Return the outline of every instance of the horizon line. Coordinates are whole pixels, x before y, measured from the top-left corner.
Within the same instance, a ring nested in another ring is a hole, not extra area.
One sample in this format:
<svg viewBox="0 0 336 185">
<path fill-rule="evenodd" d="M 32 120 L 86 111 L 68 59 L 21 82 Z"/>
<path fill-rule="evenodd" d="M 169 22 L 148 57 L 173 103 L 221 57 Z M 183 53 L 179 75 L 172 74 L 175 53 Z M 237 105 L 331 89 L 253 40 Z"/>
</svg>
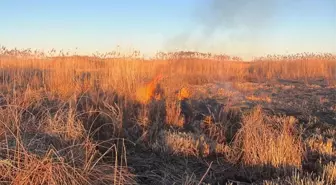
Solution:
<svg viewBox="0 0 336 185">
<path fill-rule="evenodd" d="M 176 48 L 174 51 L 170 50 L 157 50 L 154 52 L 142 52 L 141 49 L 130 48 L 121 50 L 120 44 L 116 46 L 116 49 L 100 51 L 99 50 L 93 51 L 80 51 L 79 47 L 65 49 L 45 48 L 32 48 L 34 47 L 23 48 L 15 47 L 11 48 L 4 46 L 0 44 L 0 54 L 6 51 L 8 52 L 13 51 L 11 52 L 17 51 L 18 53 L 22 52 L 26 52 L 27 56 L 29 54 L 33 55 L 34 53 L 44 55 L 47 57 L 72 56 L 98 57 L 98 55 L 117 55 L 120 57 L 127 57 L 125 56 L 131 57 L 130 53 L 131 54 L 137 53 L 138 56 L 133 58 L 153 59 L 160 53 L 166 54 L 170 54 L 182 52 L 188 52 L 202 54 L 210 54 L 213 56 L 220 56 L 218 55 L 227 56 L 231 58 L 236 57 L 240 57 L 243 61 L 256 59 L 271 56 L 288 56 L 308 54 L 323 55 L 336 55 L 336 52 L 307 51 L 303 52 L 294 52 L 286 51 L 285 53 L 277 52 L 271 53 L 258 55 L 258 54 L 250 56 L 245 56 L 223 52 L 213 51 L 215 52 L 207 51 L 198 51 L 190 49 L 180 49 Z M 117 56 L 113 58 L 118 58 Z M 55 55 L 51 55 L 52 54 L 57 54 Z M 49 53 L 50 55 L 47 55 Z"/>
</svg>

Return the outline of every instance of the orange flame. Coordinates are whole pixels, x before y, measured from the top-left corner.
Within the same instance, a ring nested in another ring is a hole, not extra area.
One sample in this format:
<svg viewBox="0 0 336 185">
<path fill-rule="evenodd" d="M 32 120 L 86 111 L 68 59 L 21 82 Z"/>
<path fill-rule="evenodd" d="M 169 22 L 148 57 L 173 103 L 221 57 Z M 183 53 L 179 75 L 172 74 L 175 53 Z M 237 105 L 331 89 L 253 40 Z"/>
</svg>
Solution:
<svg viewBox="0 0 336 185">
<path fill-rule="evenodd" d="M 177 96 L 178 100 L 181 100 L 179 101 L 187 99 L 190 97 L 190 92 L 188 88 L 184 87 L 180 89 Z"/>
<path fill-rule="evenodd" d="M 162 74 L 158 74 L 153 80 L 141 87 L 137 89 L 136 94 L 136 98 L 139 102 L 143 104 L 147 104 L 152 98 L 154 98 L 158 100 L 162 98 L 161 97 L 160 95 L 156 95 L 155 92 L 157 85 L 162 78 L 163 78 Z"/>
</svg>

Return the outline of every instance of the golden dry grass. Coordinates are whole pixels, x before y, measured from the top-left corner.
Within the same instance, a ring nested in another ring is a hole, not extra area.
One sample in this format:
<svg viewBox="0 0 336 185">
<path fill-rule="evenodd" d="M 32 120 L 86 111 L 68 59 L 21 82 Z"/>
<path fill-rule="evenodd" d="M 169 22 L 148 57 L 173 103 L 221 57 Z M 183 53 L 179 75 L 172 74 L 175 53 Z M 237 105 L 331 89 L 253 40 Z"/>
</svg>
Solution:
<svg viewBox="0 0 336 185">
<path fill-rule="evenodd" d="M 185 122 L 184 118 L 181 113 L 181 106 L 179 102 L 175 101 L 167 101 L 166 106 L 166 123 L 169 125 L 176 126 L 182 128 L 184 126 L 184 122 Z"/>
<path fill-rule="evenodd" d="M 299 133 L 296 133 L 295 126 L 296 120 L 291 117 L 278 120 L 271 119 L 264 115 L 260 107 L 257 107 L 251 114 L 243 118 L 242 127 L 237 136 L 238 142 L 242 142 L 243 162 L 247 165 L 268 165 L 279 168 L 284 167 L 292 167 L 301 168 L 304 153 L 303 146 Z"/>
<path fill-rule="evenodd" d="M 239 164 L 247 168 L 253 168 L 267 166 L 282 170 L 290 167 L 301 170 L 307 152 L 314 152 L 331 157 L 335 157 L 335 145 L 332 139 L 309 137 L 304 142 L 298 128 L 298 121 L 293 117 L 280 117 L 267 115 L 259 108 L 232 121 L 228 113 L 225 118 L 217 119 L 215 114 L 204 115 L 199 121 L 192 117 L 186 120 L 181 107 L 181 101 L 194 109 L 191 104 L 202 100 L 195 99 L 189 86 L 228 81 L 234 82 L 237 89 L 246 92 L 258 90 L 251 82 L 286 80 L 309 82 L 314 79 L 324 79 L 328 81 L 329 88 L 333 90 L 336 73 L 336 55 L 306 55 L 269 57 L 250 62 L 234 60 L 221 60 L 210 58 L 159 58 L 147 60 L 127 57 L 119 58 L 75 56 L 43 57 L 24 57 L 16 55 L 9 55 L 2 51 L 0 55 L 0 170 L 0 181 L 9 184 L 136 184 L 151 179 L 151 183 L 160 182 L 158 179 L 167 177 L 169 182 L 178 178 L 169 179 L 166 171 L 160 171 L 160 165 L 166 156 L 173 156 L 175 160 L 186 162 L 186 169 L 193 162 L 213 160 L 216 155 L 217 166 L 209 169 L 209 178 L 213 178 L 215 182 L 225 182 L 217 176 L 225 175 L 228 163 L 233 166 Z M 331 183 L 335 183 L 335 163 L 328 163 L 323 165 L 323 173 L 318 173 L 320 179 L 299 173 L 287 178 L 287 182 L 295 184 Z M 207 176 L 203 166 L 201 175 L 193 172 L 183 177 L 181 181 L 196 184 L 203 180 L 203 175 Z M 265 96 L 246 96 L 248 100 L 272 104 L 272 98 Z M 238 94 L 222 88 L 216 94 L 234 99 Z M 138 159 L 137 155 L 140 150 L 146 157 Z M 319 102 L 323 104 L 332 100 L 322 98 Z M 143 171 L 148 173 L 137 178 Z M 282 183 L 275 180 L 267 183 Z M 142 162 L 151 164 L 138 166 Z M 162 157 L 155 157 L 157 151 Z M 201 169 L 198 163 L 194 169 Z M 128 162 L 133 160 L 131 169 Z M 149 169 L 153 165 L 158 169 Z M 290 85 L 283 88 L 294 88 Z M 145 79 L 150 80 L 144 84 Z M 225 169 L 215 170 L 221 167 Z"/>
<path fill-rule="evenodd" d="M 334 150 L 333 143 L 334 139 L 332 138 L 325 139 L 320 135 L 314 135 L 312 136 L 306 140 L 306 145 L 307 143 L 308 147 L 311 151 L 311 152 L 315 152 L 321 155 L 330 156 L 336 155 Z"/>
</svg>

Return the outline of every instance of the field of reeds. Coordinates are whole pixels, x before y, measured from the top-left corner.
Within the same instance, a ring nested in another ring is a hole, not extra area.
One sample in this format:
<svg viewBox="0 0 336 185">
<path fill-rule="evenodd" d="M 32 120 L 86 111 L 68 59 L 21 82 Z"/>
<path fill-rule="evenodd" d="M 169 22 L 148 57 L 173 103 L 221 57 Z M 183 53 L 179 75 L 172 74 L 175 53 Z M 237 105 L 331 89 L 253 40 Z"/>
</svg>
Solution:
<svg viewBox="0 0 336 185">
<path fill-rule="evenodd" d="M 115 52 L 85 56 L 60 53 L 52 51 L 46 53 L 28 50 L 11 50 L 3 47 L 0 52 L 0 184 L 142 184 L 181 184 L 185 185 L 216 184 L 263 184 L 268 185 L 289 184 L 293 185 L 318 184 L 336 184 L 336 56 L 332 54 L 322 54 L 306 53 L 284 56 L 268 56 L 245 61 L 238 57 L 190 52 L 160 53 L 151 59 L 143 59 L 138 51 L 125 56 Z"/>
</svg>

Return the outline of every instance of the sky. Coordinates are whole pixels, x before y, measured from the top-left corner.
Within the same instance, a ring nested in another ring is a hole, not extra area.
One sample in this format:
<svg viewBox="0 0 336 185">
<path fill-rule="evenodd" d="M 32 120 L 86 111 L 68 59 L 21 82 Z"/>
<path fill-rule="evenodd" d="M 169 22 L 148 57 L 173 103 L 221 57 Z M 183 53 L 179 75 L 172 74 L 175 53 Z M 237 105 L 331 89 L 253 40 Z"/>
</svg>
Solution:
<svg viewBox="0 0 336 185">
<path fill-rule="evenodd" d="M 70 51 L 85 54 L 97 52 L 102 53 L 115 50 L 118 46 L 123 53 L 135 49 L 140 50 L 144 55 L 149 55 L 159 51 L 190 50 L 204 52 L 225 53 L 243 57 L 259 56 L 269 54 L 279 54 L 309 52 L 327 52 L 336 53 L 336 0 L 185 0 L 94 0 L 8 0 L 0 0 L 0 7 L 1 22 L 0 27 L 0 45 L 9 48 L 27 48 L 38 49 L 47 51 L 52 49 Z"/>
</svg>

